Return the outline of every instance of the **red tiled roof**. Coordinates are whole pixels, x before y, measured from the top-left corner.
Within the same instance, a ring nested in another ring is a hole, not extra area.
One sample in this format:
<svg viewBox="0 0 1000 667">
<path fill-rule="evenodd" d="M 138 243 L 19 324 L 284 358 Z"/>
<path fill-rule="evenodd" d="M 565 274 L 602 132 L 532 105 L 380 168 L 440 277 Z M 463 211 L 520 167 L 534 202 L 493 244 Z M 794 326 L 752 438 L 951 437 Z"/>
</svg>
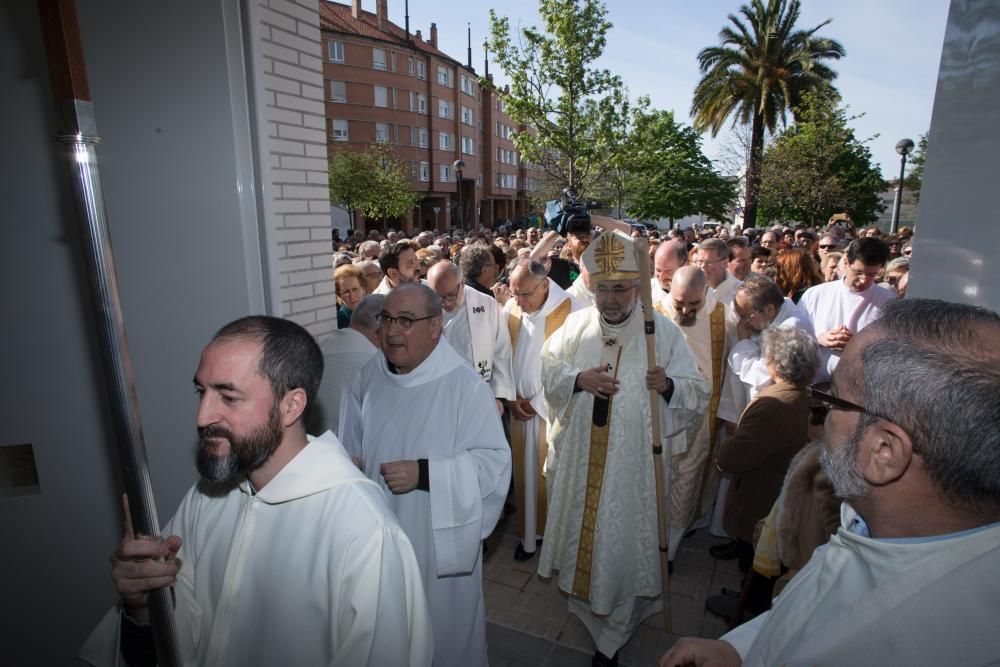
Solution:
<svg viewBox="0 0 1000 667">
<path fill-rule="evenodd" d="M 352 6 L 325 0 L 321 0 L 319 4 L 320 26 L 322 30 L 350 34 L 393 43 L 422 51 L 453 62 L 459 66 L 463 66 L 461 62 L 453 58 L 425 41 L 417 40 L 412 34 L 407 41 L 404 29 L 389 21 L 384 22 L 386 30 L 379 30 L 376 14 L 362 10 L 360 18 L 355 19 L 352 14 Z"/>
</svg>

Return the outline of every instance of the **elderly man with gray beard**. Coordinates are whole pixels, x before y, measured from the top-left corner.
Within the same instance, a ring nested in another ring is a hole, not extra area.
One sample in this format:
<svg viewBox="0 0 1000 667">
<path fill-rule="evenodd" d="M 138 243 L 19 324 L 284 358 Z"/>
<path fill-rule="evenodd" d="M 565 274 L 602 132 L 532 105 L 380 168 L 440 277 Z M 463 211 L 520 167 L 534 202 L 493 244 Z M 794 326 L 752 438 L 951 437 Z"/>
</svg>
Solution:
<svg viewBox="0 0 1000 667">
<path fill-rule="evenodd" d="M 810 390 L 813 397 L 829 406 L 821 461 L 842 503 L 840 528 L 786 587 L 770 611 L 716 640 L 684 639 L 662 658 L 661 667 L 680 665 L 975 665 L 994 664 L 1000 654 L 1000 635 L 996 631 L 997 610 L 1000 606 L 1000 407 L 1000 315 L 978 307 L 915 298 L 887 304 L 881 317 L 848 340 L 828 391 Z"/>
</svg>

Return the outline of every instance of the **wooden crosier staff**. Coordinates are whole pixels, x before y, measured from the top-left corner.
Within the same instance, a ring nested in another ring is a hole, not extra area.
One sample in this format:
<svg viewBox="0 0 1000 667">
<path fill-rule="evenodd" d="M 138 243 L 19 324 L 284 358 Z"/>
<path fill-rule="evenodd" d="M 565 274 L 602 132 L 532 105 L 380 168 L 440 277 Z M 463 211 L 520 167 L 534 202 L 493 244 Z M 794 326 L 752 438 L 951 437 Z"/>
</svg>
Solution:
<svg viewBox="0 0 1000 667">
<path fill-rule="evenodd" d="M 664 399 L 652 388 L 649 392 L 653 459 L 655 479 L 659 546 L 661 566 L 662 604 L 665 626 L 668 632 L 672 631 L 671 615 L 669 605 L 669 573 L 667 528 L 668 524 L 664 477 L 662 463 L 662 451 L 660 413 L 660 402 Z M 654 314 L 651 291 L 648 249 L 648 242 L 643 236 L 634 240 L 633 246 L 640 277 L 640 292 L 643 310 L 648 369 L 656 366 L 656 344 Z"/>
</svg>

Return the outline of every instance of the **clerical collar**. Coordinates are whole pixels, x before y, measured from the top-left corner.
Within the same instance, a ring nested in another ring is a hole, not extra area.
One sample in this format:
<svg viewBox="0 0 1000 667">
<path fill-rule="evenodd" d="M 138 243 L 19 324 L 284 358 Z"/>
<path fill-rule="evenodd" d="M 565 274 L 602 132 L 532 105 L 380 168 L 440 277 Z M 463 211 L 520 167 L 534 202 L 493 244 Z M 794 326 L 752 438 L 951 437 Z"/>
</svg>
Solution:
<svg viewBox="0 0 1000 667">
<path fill-rule="evenodd" d="M 611 323 L 606 320 L 603 314 L 600 315 L 600 321 L 602 329 L 602 333 L 605 338 L 614 339 L 619 338 L 638 309 L 634 306 L 629 315 L 622 321 L 618 323 Z"/>
</svg>

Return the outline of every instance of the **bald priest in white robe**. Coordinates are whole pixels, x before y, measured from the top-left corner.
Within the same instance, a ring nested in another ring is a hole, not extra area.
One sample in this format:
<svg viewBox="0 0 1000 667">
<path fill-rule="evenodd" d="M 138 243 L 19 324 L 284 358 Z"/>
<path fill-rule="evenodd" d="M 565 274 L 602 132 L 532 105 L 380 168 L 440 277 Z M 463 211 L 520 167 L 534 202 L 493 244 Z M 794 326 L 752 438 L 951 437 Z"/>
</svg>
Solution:
<svg viewBox="0 0 1000 667">
<path fill-rule="evenodd" d="M 413 545 L 422 575 L 434 630 L 435 666 L 487 666 L 485 614 L 482 586 L 482 541 L 492 532 L 501 513 L 510 482 L 510 454 L 491 390 L 444 338 L 440 297 L 427 286 L 407 283 L 390 291 L 379 319 L 382 353 L 366 365 L 346 392 L 341 411 L 340 435 L 349 453 L 359 461 L 365 474 L 386 489 L 390 506 Z"/>
<path fill-rule="evenodd" d="M 828 393 L 813 391 L 813 398 L 829 409 L 820 461 L 842 503 L 840 528 L 786 586 L 769 611 L 716 640 L 685 638 L 661 659 L 661 667 L 711 664 L 719 667 L 845 665 L 948 665 L 957 667 L 995 665 L 1000 659 L 1000 633 L 996 632 L 1000 602 L 1000 456 L 1000 414 L 995 403 L 1000 391 L 1000 315 L 982 308 L 927 299 L 906 299 L 887 304 L 882 318 L 857 333 L 845 346 Z"/>
<path fill-rule="evenodd" d="M 500 307 L 494 298 L 473 289 L 467 289 L 459 267 L 450 261 L 444 260 L 435 263 L 428 272 L 427 283 L 441 297 L 444 323 L 443 335 L 454 348 L 490 387 L 496 400 L 498 414 L 502 413 L 502 401 L 513 399 L 515 395 L 511 358 L 512 353 L 508 328 Z"/>
<path fill-rule="evenodd" d="M 719 477 L 714 472 L 714 451 L 719 433 L 717 416 L 728 355 L 735 338 L 735 329 L 729 309 L 709 286 L 704 271 L 693 265 L 681 267 L 673 276 L 671 293 L 653 307 L 677 324 L 694 356 L 700 372 L 711 385 L 711 397 L 704 414 L 694 429 L 684 434 L 682 448 L 674 447 L 670 461 L 670 511 L 669 560 L 673 561 L 682 538 L 695 522 L 710 512 L 715 500 Z"/>
<path fill-rule="evenodd" d="M 643 619 L 661 610 L 661 579 L 657 524 L 657 506 L 650 424 L 650 389 L 656 390 L 663 429 L 661 446 L 704 414 L 710 391 L 677 325 L 654 312 L 656 368 L 648 368 L 643 316 L 638 297 L 639 273 L 631 239 L 617 232 L 602 234 L 582 256 L 595 284 L 596 307 L 572 313 L 542 348 L 542 369 L 549 444 L 546 472 L 549 501 L 548 523 L 537 572 L 547 578 L 557 571 L 559 588 L 569 595 L 570 610 L 585 624 L 596 645 L 595 664 L 615 664 L 616 655 Z"/>
<path fill-rule="evenodd" d="M 515 531 L 520 540 L 513 557 L 521 562 L 532 558 L 545 531 L 547 499 L 543 473 L 547 451 L 545 423 L 547 414 L 542 392 L 541 350 L 544 342 L 555 333 L 571 313 L 582 307 L 548 277 L 544 265 L 536 259 L 520 259 L 510 273 L 511 296 L 504 308 L 513 347 L 513 364 L 517 397 L 509 403 L 512 418 L 510 424 L 511 446 L 514 464 L 516 519 Z"/>
</svg>

